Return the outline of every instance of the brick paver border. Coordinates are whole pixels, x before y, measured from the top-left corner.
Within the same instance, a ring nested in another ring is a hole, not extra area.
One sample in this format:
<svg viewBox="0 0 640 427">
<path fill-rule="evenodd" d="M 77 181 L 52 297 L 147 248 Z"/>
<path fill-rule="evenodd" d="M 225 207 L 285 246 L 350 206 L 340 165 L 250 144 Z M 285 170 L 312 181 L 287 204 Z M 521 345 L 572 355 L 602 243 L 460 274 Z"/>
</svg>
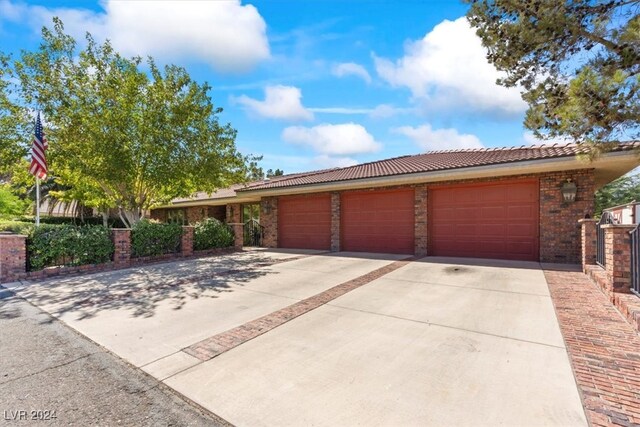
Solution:
<svg viewBox="0 0 640 427">
<path fill-rule="evenodd" d="M 600 289 L 581 272 L 544 270 L 545 275 L 582 399 L 591 426 L 640 426 L 640 337 L 633 328 L 614 307 Z"/>
<path fill-rule="evenodd" d="M 183 349 L 184 352 L 203 361 L 209 360 L 288 322 L 293 319 L 319 307 L 351 291 L 371 282 L 404 266 L 417 258 L 411 257 L 406 259 L 395 261 L 385 266 L 331 288 L 325 291 L 254 320 L 203 340 Z"/>
</svg>

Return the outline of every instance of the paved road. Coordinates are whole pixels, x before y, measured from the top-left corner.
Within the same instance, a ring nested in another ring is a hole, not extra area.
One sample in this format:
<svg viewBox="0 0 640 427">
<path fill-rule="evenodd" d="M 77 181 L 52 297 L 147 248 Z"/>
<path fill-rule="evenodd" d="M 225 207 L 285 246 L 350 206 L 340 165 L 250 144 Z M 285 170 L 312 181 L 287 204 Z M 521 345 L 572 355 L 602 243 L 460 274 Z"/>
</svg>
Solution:
<svg viewBox="0 0 640 427">
<path fill-rule="evenodd" d="M 227 425 L 224 421 L 215 419 L 189 404 L 169 388 L 108 352 L 34 306 L 0 287 L 0 425 L 75 425 L 80 426 L 101 425 L 144 426 L 212 426 Z M 55 419 L 36 422 L 31 417 L 50 417 L 55 410 Z"/>
</svg>

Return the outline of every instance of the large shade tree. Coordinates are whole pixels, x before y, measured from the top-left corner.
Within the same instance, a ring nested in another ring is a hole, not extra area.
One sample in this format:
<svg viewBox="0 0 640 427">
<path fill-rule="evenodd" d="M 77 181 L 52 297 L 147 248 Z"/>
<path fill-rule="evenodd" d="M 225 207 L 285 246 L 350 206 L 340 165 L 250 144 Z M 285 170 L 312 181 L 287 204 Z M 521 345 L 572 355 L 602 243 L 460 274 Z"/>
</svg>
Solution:
<svg viewBox="0 0 640 427">
<path fill-rule="evenodd" d="M 640 113 L 640 0 L 467 0 L 471 5 L 467 17 L 488 49 L 488 60 L 507 75 L 497 82 L 507 87 L 519 87 L 529 107 L 524 124 L 540 138 L 565 137 L 575 141 L 591 143 L 595 154 L 608 146 L 602 143 L 638 138 Z"/>
<path fill-rule="evenodd" d="M 55 18 L 53 28 L 42 30 L 42 42 L 36 51 L 22 53 L 9 68 L 18 80 L 16 98 L 24 101 L 23 107 L 42 110 L 47 122 L 46 131 L 50 146 L 47 156 L 57 181 L 69 188 L 62 196 L 104 209 L 110 207 L 116 208 L 126 225 L 132 225 L 142 218 L 146 210 L 177 197 L 186 197 L 196 191 L 208 191 L 240 181 L 247 176 L 249 163 L 255 162 L 255 158 L 242 156 L 235 147 L 236 132 L 229 124 L 221 125 L 217 117 L 222 110 L 214 106 L 208 93 L 210 86 L 193 81 L 184 68 L 172 65 L 159 68 L 152 58 L 126 58 L 116 52 L 108 41 L 100 45 L 87 33 L 85 47 L 81 49 L 73 38 L 65 33 L 62 22 Z"/>
</svg>

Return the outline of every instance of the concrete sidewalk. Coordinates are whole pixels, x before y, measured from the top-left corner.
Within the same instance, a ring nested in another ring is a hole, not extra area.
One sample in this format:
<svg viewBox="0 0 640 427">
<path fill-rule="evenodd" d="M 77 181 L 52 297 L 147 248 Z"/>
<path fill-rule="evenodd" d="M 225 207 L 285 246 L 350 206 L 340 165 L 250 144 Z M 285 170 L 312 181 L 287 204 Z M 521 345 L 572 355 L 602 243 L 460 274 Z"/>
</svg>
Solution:
<svg viewBox="0 0 640 427">
<path fill-rule="evenodd" d="M 25 301 L 0 287 L 0 419 L 8 425 L 75 425 L 79 426 L 100 425 L 145 426 L 217 426 L 228 425 L 224 420 L 218 419 L 188 403 L 167 387 L 67 327 L 57 320 Z M 32 419 L 33 415 L 48 419 Z"/>
</svg>

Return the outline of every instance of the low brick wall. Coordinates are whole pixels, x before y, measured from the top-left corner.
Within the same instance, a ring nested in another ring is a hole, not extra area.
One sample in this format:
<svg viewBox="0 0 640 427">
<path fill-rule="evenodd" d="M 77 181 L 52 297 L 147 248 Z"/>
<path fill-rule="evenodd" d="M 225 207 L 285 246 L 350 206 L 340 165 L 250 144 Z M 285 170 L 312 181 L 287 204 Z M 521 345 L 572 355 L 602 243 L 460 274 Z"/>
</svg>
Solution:
<svg viewBox="0 0 640 427">
<path fill-rule="evenodd" d="M 631 260 L 629 231 L 633 230 L 636 226 L 622 225 L 604 225 L 604 238 L 605 268 L 595 264 L 596 256 L 596 230 L 597 224 L 595 220 L 581 220 L 582 234 L 582 266 L 584 272 L 593 282 L 597 284 L 610 301 L 628 321 L 632 325 L 640 332 L 640 298 L 630 292 L 630 272 Z"/>
<path fill-rule="evenodd" d="M 242 249 L 237 247 L 222 248 L 194 251 L 193 246 L 194 226 L 184 226 L 181 241 L 181 248 L 179 252 L 175 253 L 144 257 L 131 257 L 131 229 L 112 229 L 112 238 L 115 248 L 112 262 L 74 266 L 62 266 L 50 267 L 37 271 L 27 271 L 26 256 L 26 236 L 10 234 L 0 234 L 0 283 L 6 283 L 21 280 L 42 280 L 59 276 L 67 276 L 117 270 L 149 264 L 188 259 L 200 258 L 215 255 L 230 253 Z"/>
</svg>

